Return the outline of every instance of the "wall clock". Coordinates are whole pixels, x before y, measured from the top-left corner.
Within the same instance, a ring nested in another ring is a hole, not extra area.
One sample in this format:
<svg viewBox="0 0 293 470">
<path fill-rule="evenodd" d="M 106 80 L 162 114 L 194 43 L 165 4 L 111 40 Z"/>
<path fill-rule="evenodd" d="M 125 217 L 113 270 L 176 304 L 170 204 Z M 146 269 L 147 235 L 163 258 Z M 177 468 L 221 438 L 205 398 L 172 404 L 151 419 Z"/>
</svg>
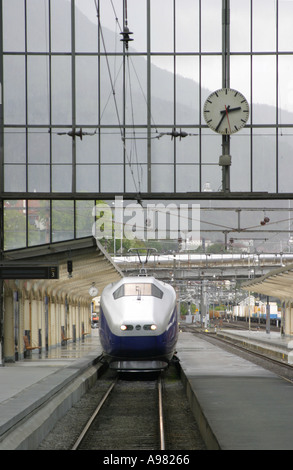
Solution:
<svg viewBox="0 0 293 470">
<path fill-rule="evenodd" d="M 227 135 L 234 134 L 244 127 L 248 120 L 249 116 L 249 104 L 243 94 L 236 90 L 228 88 L 222 88 L 212 93 L 205 102 L 203 110 L 204 117 L 207 124 L 212 130 L 220 134 Z"/>
<path fill-rule="evenodd" d="M 93 297 L 97 296 L 98 292 L 98 289 L 93 285 L 92 285 L 89 290 L 89 294 Z"/>
</svg>

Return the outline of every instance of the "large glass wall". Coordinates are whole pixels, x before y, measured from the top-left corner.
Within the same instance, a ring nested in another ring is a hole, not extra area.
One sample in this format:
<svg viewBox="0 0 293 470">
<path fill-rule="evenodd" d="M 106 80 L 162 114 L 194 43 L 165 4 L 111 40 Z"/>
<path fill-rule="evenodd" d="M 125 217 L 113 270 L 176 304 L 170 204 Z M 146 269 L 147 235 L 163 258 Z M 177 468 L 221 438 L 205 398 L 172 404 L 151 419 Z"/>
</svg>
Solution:
<svg viewBox="0 0 293 470">
<path fill-rule="evenodd" d="M 203 104 L 211 92 L 222 87 L 222 0 L 0 0 L 2 19 L 1 83 L 3 124 L 1 195 L 20 218 L 35 212 L 30 207 L 33 193 L 38 193 L 38 220 L 45 220 L 36 240 L 35 225 L 25 221 L 25 245 L 73 237 L 90 232 L 81 225 L 82 208 L 77 212 L 78 199 L 96 200 L 108 193 L 195 193 L 207 190 L 219 193 L 222 186 L 222 171 L 218 161 L 222 151 L 222 137 L 208 128 L 203 117 Z M 250 104 L 250 116 L 246 127 L 231 137 L 231 192 L 260 193 L 292 193 L 291 175 L 293 168 L 293 51 L 292 28 L 293 2 L 286 0 L 230 0 L 230 87 L 242 92 Z M 63 198 L 59 205 L 68 204 L 67 213 L 73 213 L 73 222 L 67 225 L 65 233 L 58 222 L 57 198 Z M 131 32 L 129 44 L 120 40 L 126 22 Z M 21 210 L 23 200 L 28 200 Z"/>
<path fill-rule="evenodd" d="M 213 192 L 221 191 L 221 170 L 218 164 L 221 151 L 221 137 L 207 129 L 202 112 L 203 104 L 209 93 L 222 87 L 222 0 L 71 0 L 2 0 L 3 36 L 3 95 L 4 151 L 2 193 L 43 193 L 52 197 L 57 193 L 67 194 L 121 192 L 199 192 L 209 183 Z M 293 91 L 292 84 L 293 62 L 291 23 L 293 2 L 286 0 L 230 0 L 230 87 L 240 90 L 250 103 L 250 119 L 245 129 L 231 137 L 231 191 L 266 192 L 274 193 L 291 192 L 291 156 L 293 149 Z M 128 52 L 124 47 L 121 32 L 126 21 L 132 34 Z M 187 133 L 187 137 L 182 138 L 169 135 L 174 129 Z"/>
</svg>

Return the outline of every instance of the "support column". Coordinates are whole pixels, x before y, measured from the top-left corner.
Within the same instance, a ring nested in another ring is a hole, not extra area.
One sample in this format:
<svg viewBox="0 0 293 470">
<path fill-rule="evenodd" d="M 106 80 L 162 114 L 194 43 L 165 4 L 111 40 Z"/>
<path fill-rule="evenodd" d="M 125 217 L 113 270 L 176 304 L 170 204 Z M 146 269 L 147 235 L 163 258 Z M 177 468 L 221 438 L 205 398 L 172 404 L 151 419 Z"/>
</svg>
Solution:
<svg viewBox="0 0 293 470">
<path fill-rule="evenodd" d="M 4 327 L 3 336 L 5 337 L 4 350 L 3 354 L 5 362 L 15 362 L 15 356 L 14 333 L 14 322 L 13 299 L 13 293 L 10 289 L 6 290 L 5 288 L 4 293 Z"/>
<path fill-rule="evenodd" d="M 230 88 L 230 0 L 222 0 L 222 88 Z M 230 145 L 230 135 L 222 135 L 222 154 L 220 157 L 219 164 L 222 168 L 222 192 L 230 192 L 230 168 L 231 164 Z"/>
</svg>

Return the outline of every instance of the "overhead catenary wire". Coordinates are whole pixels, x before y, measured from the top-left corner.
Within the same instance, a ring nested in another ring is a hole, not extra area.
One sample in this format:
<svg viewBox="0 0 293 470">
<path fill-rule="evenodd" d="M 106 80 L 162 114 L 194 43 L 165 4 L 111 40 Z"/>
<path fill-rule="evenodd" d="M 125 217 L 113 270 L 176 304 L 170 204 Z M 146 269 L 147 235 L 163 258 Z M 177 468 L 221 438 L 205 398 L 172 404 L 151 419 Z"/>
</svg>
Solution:
<svg viewBox="0 0 293 470">
<path fill-rule="evenodd" d="M 103 31 L 100 18 L 100 11 L 99 7 L 98 0 L 94 0 L 95 5 L 97 13 L 98 22 L 99 30 L 104 50 L 109 78 L 110 80 L 111 89 L 114 101 L 115 110 L 119 126 L 122 143 L 127 161 L 132 178 L 136 193 L 139 193 L 141 184 L 140 180 L 140 176 L 138 172 L 138 185 L 134 175 L 133 166 L 131 161 L 131 157 L 128 151 L 125 139 L 124 130 L 119 113 L 118 105 L 116 97 L 115 81 L 113 80 L 109 62 Z M 110 0 L 115 14 L 115 19 L 117 24 L 119 24 L 118 18 L 113 4 L 112 0 Z M 126 5 L 125 15 L 127 15 L 127 3 Z M 138 160 L 136 165 L 138 168 Z"/>
</svg>

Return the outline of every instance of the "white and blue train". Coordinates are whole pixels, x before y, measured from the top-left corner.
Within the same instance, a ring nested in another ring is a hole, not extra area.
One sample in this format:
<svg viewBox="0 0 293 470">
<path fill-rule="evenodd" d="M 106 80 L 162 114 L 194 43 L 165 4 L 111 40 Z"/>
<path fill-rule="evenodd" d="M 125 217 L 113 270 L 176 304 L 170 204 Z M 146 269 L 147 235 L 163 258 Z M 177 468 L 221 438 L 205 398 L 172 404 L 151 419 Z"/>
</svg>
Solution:
<svg viewBox="0 0 293 470">
<path fill-rule="evenodd" d="M 161 370 L 168 367 L 175 353 L 175 349 L 178 337 L 178 326 L 176 293 L 172 286 L 157 280 L 153 277 L 129 277 L 107 286 L 101 295 L 100 312 L 100 323 L 99 334 L 104 356 L 111 368 L 122 371 L 146 371 Z"/>
</svg>

